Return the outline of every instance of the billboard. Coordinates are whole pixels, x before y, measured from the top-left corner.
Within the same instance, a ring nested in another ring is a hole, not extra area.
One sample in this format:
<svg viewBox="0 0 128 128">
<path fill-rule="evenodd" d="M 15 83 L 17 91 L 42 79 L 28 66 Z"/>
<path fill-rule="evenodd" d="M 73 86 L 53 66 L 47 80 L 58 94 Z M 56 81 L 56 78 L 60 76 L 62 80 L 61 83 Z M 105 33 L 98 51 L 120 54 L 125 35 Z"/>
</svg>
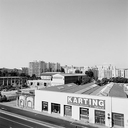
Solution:
<svg viewBox="0 0 128 128">
<path fill-rule="evenodd" d="M 105 109 L 105 100 L 97 99 L 85 98 L 77 97 L 67 96 L 67 104 L 75 105 L 87 107 L 96 108 L 101 109 Z"/>
</svg>

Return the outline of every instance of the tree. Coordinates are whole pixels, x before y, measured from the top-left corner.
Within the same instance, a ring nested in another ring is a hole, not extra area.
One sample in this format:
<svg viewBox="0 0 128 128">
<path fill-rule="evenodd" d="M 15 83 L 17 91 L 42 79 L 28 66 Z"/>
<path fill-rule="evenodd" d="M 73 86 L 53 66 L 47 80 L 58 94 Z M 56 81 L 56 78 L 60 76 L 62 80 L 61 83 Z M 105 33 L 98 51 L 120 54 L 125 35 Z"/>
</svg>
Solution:
<svg viewBox="0 0 128 128">
<path fill-rule="evenodd" d="M 61 67 L 61 72 L 65 73 L 65 71 L 63 67 Z"/>
<path fill-rule="evenodd" d="M 34 74 L 32 74 L 32 80 L 36 80 L 36 75 Z"/>
<path fill-rule="evenodd" d="M 82 77 L 78 77 L 78 80 L 76 82 L 77 85 L 81 85 L 82 81 Z"/>
<path fill-rule="evenodd" d="M 81 82 L 82 85 L 88 83 L 92 82 L 91 81 L 91 78 L 89 76 L 86 76 L 82 77 L 82 84 Z"/>
<path fill-rule="evenodd" d="M 75 73 L 81 73 L 81 71 L 77 69 L 76 71 L 75 69 Z"/>
<path fill-rule="evenodd" d="M 90 69 L 84 73 L 89 77 L 93 78 L 94 76 L 94 75 L 91 69 Z"/>
</svg>

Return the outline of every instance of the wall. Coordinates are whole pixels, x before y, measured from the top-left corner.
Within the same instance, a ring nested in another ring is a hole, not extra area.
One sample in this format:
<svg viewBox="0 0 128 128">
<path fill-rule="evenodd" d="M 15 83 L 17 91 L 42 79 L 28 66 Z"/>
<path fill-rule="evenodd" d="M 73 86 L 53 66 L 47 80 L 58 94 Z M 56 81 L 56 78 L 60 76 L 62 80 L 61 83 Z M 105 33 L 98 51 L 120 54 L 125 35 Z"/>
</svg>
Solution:
<svg viewBox="0 0 128 128">
<path fill-rule="evenodd" d="M 55 74 L 55 76 L 54 74 L 51 82 L 51 86 L 59 85 L 63 85 L 64 83 L 64 76 L 63 76 L 59 74 Z"/>
<path fill-rule="evenodd" d="M 124 127 L 127 128 L 128 128 L 128 99 L 120 98 L 114 98 L 113 96 L 112 101 L 112 111 L 117 113 L 121 113 L 124 114 Z"/>
<path fill-rule="evenodd" d="M 32 96 L 21 95 L 21 97 L 20 95 L 18 100 L 17 98 L 17 105 L 20 107 L 24 107 L 22 108 L 26 107 L 24 108 L 29 108 L 33 109 L 34 107 L 34 97 Z"/>
<path fill-rule="evenodd" d="M 28 86 L 33 87 L 39 86 L 44 87 L 44 83 L 46 83 L 47 86 L 51 86 L 51 80 L 28 80 L 27 82 Z M 32 82 L 32 86 L 31 84 Z M 39 85 L 38 86 L 38 84 L 39 84 Z"/>
<path fill-rule="evenodd" d="M 39 90 L 35 90 L 35 110 L 39 111 L 43 111 L 41 110 L 42 108 L 42 101 L 47 101 L 49 105 L 49 109 L 48 113 L 51 113 L 50 105 L 52 101 L 52 103 L 57 103 L 61 104 L 61 110 L 60 115 L 63 116 L 64 116 L 64 110 L 62 109 L 64 105 L 68 105 L 67 100 L 67 96 L 78 97 L 83 98 L 96 99 L 105 100 L 105 109 L 101 109 L 86 107 L 84 108 L 89 108 L 89 122 L 91 123 L 95 123 L 94 118 L 94 111 L 97 110 L 101 110 L 105 111 L 105 119 L 106 117 L 105 125 L 110 127 L 111 125 L 111 123 L 109 119 L 108 118 L 108 113 L 109 113 L 111 117 L 111 98 L 109 97 L 103 97 L 95 96 L 87 95 L 77 94 L 69 93 L 57 92 L 47 91 Z M 79 107 L 84 107 L 82 106 L 72 105 L 72 118 L 76 120 L 79 120 L 80 115 L 79 114 Z"/>
</svg>

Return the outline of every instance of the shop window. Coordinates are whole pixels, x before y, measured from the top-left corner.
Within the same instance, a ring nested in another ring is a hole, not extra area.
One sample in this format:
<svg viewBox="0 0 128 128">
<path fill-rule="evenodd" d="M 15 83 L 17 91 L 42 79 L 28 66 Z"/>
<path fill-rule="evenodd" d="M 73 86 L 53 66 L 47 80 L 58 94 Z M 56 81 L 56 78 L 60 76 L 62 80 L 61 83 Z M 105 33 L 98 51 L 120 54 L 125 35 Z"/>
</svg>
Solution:
<svg viewBox="0 0 128 128">
<path fill-rule="evenodd" d="M 118 126 L 121 127 L 119 128 L 124 127 L 124 115 L 119 113 L 112 113 L 112 126 Z"/>
<path fill-rule="evenodd" d="M 103 124 L 104 126 L 105 122 L 105 111 L 103 111 L 95 110 L 95 123 L 99 124 Z"/>
<path fill-rule="evenodd" d="M 67 116 L 72 116 L 72 106 L 66 105 L 64 105 L 64 115 Z"/>
<path fill-rule="evenodd" d="M 42 110 L 44 111 L 48 111 L 48 102 L 42 101 Z"/>
<path fill-rule="evenodd" d="M 44 83 L 45 88 L 47 85 L 47 83 Z"/>
<path fill-rule="evenodd" d="M 87 120 L 85 119 L 89 120 L 89 109 L 87 108 L 80 108 L 80 119 L 83 120 Z"/>
<path fill-rule="evenodd" d="M 41 85 L 39 84 L 41 83 L 37 82 L 37 86 Z"/>
<path fill-rule="evenodd" d="M 56 113 L 60 113 L 60 104 L 52 103 L 51 104 L 51 112 Z"/>
</svg>

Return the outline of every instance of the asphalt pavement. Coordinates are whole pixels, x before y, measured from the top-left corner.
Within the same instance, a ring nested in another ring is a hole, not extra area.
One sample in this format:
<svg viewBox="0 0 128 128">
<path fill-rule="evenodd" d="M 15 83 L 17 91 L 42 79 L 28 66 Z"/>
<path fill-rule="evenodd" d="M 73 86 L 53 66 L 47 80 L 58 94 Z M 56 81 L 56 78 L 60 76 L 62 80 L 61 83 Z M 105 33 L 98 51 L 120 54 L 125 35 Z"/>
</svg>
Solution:
<svg viewBox="0 0 128 128">
<path fill-rule="evenodd" d="M 76 128 L 77 125 L 77 128 L 84 128 L 79 125 L 72 124 L 72 122 L 67 121 L 60 119 L 51 117 L 44 115 L 42 115 L 35 113 L 23 110 L 11 107 L 3 105 L 0 104 L 0 109 L 4 110 L 5 111 L 13 113 L 24 116 L 30 118 L 40 121 L 47 122 L 47 123 L 62 127 L 67 128 Z M 37 128 L 39 127 L 35 127 L 33 128 Z M 1 116 L 1 112 L 0 114 Z"/>
<path fill-rule="evenodd" d="M 60 126 L 57 128 L 63 128 L 61 127 L 66 128 L 107 128 L 103 126 L 103 127 L 102 126 L 100 127 L 96 125 L 93 125 L 93 126 L 89 124 L 81 124 L 77 122 L 79 121 L 74 122 L 76 121 L 66 120 L 59 118 L 55 117 L 42 114 L 40 113 L 42 112 L 38 113 L 37 113 L 32 110 L 30 111 L 29 109 L 29 111 L 24 109 L 13 107 L 8 106 L 1 104 L 0 105 L 0 109 L 1 109 L 0 111 L 5 111 L 6 112 L 15 114 L 21 116 L 25 116 L 23 117 L 29 118 L 39 121 L 49 123 L 52 127 L 52 125 L 55 126 Z M 34 127 L 32 128 L 40 128 L 40 126 L 33 125 Z M 24 121 L 26 125 L 26 120 L 24 120 L 23 123 L 24 125 Z M 16 127 L 17 128 L 21 127 L 23 128 L 25 127 L 20 126 L 18 127 Z M 1 116 L 1 112 L 0 113 L 0 118 Z M 35 124 L 36 122 L 35 120 L 35 122 L 33 121 Z M 4 125 L 3 123 L 0 125 Z M 29 125 L 28 122 L 27 125 Z M 16 128 L 15 127 L 11 127 L 14 128 Z M 11 123 L 13 123 L 12 121 Z M 17 123 L 16 125 L 18 125 Z M 6 128 L 8 128 L 7 126 Z M 11 128 L 10 126 L 9 128 Z"/>
<path fill-rule="evenodd" d="M 1 113 L 0 114 L 0 128 L 51 128 L 49 127 L 45 127 L 47 126 L 40 125 L 35 122 L 31 122 L 27 120 L 22 119 L 11 116 Z"/>
</svg>

